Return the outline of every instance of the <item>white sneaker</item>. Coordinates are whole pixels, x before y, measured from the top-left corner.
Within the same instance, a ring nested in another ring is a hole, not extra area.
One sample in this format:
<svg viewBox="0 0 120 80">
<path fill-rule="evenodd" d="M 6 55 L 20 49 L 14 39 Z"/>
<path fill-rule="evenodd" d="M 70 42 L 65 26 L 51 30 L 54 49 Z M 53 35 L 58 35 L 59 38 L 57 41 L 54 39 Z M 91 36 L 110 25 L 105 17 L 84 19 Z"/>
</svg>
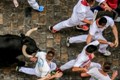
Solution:
<svg viewBox="0 0 120 80">
<path fill-rule="evenodd" d="M 19 6 L 19 4 L 17 0 L 13 0 L 14 6 L 17 7 Z"/>
<path fill-rule="evenodd" d="M 68 48 L 70 46 L 69 39 L 71 38 L 67 37 L 66 44 Z"/>
<path fill-rule="evenodd" d="M 102 55 L 106 56 L 110 56 L 111 54 L 111 52 L 107 50 L 106 50 L 104 54 Z"/>
<path fill-rule="evenodd" d="M 113 21 L 117 22 L 120 22 L 120 17 L 116 17 L 118 18 Z"/>
</svg>

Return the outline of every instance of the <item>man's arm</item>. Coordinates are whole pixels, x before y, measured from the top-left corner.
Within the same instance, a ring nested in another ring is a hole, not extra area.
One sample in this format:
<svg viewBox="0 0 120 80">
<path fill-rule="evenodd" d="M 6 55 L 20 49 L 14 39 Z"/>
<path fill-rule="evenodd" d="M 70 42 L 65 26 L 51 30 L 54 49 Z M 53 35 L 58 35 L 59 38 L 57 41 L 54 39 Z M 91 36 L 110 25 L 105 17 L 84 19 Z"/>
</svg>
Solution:
<svg viewBox="0 0 120 80">
<path fill-rule="evenodd" d="M 85 68 L 77 67 L 73 67 L 72 70 L 74 72 L 86 72 L 88 70 Z"/>
<path fill-rule="evenodd" d="M 114 71 L 112 75 L 111 80 L 113 80 L 117 77 L 118 73 L 118 71 Z"/>
<path fill-rule="evenodd" d="M 88 45 L 92 40 L 92 35 L 88 34 L 86 42 L 87 42 Z"/>
<path fill-rule="evenodd" d="M 106 2 L 107 1 L 103 1 L 100 5 L 102 9 L 103 8 L 105 11 L 112 11 L 112 7 L 111 9 Z"/>
<path fill-rule="evenodd" d="M 87 73 L 81 73 L 81 77 L 89 77 L 91 76 Z"/>
<path fill-rule="evenodd" d="M 115 44 L 114 42 L 116 48 L 119 44 L 118 35 L 118 33 L 116 25 L 113 25 L 112 30 L 113 33 L 115 38 Z"/>
<path fill-rule="evenodd" d="M 109 47 L 113 47 L 114 45 L 114 43 L 106 41 L 107 40 L 98 39 L 97 41 L 102 44 L 107 44 L 111 46 Z M 88 45 L 92 40 L 92 35 L 88 34 L 87 41 L 86 39 L 87 43 Z"/>
<path fill-rule="evenodd" d="M 91 25 L 93 22 L 85 18 L 85 19 L 81 21 L 83 22 Z"/>
</svg>

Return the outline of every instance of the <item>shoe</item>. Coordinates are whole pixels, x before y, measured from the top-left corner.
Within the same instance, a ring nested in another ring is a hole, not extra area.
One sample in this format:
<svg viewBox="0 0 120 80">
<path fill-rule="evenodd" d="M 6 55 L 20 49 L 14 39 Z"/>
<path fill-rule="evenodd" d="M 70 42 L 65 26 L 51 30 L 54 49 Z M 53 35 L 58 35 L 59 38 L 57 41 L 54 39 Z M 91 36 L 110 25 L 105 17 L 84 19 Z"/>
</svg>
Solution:
<svg viewBox="0 0 120 80">
<path fill-rule="evenodd" d="M 104 54 L 102 55 L 106 56 L 110 56 L 111 54 L 111 52 L 107 50 L 106 50 Z"/>
<path fill-rule="evenodd" d="M 40 5 L 38 11 L 40 12 L 44 11 L 44 6 L 41 5 L 41 7 Z"/>
<path fill-rule="evenodd" d="M 19 72 L 19 69 L 22 68 L 18 66 L 17 65 L 15 70 Z"/>
<path fill-rule="evenodd" d="M 120 22 L 120 17 L 116 17 L 118 18 L 113 21 L 117 22 Z"/>
<path fill-rule="evenodd" d="M 67 37 L 66 44 L 68 48 L 70 46 L 69 39 L 71 38 Z"/>
<path fill-rule="evenodd" d="M 49 26 L 49 31 L 53 32 L 51 33 L 56 33 L 58 31 L 54 30 L 53 31 L 53 26 Z"/>
<path fill-rule="evenodd" d="M 86 31 L 90 30 L 89 29 L 87 25 L 80 25 L 82 26 L 77 25 L 76 28 L 76 29 Z"/>
</svg>

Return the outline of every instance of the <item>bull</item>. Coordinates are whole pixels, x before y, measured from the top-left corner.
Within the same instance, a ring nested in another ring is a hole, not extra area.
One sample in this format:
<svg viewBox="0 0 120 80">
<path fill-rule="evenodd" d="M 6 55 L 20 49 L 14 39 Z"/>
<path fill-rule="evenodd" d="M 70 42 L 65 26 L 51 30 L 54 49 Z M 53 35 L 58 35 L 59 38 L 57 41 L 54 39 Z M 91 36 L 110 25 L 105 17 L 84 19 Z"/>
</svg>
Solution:
<svg viewBox="0 0 120 80">
<path fill-rule="evenodd" d="M 32 54 L 35 53 L 40 50 L 37 46 L 35 41 L 31 38 L 29 37 L 31 33 L 39 29 L 40 28 L 32 28 L 34 29 L 30 29 L 26 34 L 23 34 L 19 35 L 21 36 L 8 34 L 4 35 L 0 35 L 0 68 L 5 67 L 7 67 L 15 63 L 17 63 L 18 66 L 24 66 L 25 64 L 25 62 L 21 61 L 20 62 L 17 58 L 17 56 L 24 54 L 23 55 L 27 57 L 32 57 Z"/>
</svg>

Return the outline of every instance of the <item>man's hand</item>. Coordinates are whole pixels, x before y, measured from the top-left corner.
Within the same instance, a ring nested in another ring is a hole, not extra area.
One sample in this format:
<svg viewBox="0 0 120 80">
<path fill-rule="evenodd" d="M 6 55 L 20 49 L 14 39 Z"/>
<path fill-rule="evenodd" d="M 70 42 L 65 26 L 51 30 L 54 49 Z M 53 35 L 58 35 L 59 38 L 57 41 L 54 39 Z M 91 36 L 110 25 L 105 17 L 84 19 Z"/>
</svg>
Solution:
<svg viewBox="0 0 120 80">
<path fill-rule="evenodd" d="M 113 73 L 111 79 L 112 80 L 114 80 L 118 75 L 118 71 L 113 71 Z"/>
<path fill-rule="evenodd" d="M 88 70 L 86 67 L 84 68 L 83 69 L 81 72 L 87 72 Z"/>
<path fill-rule="evenodd" d="M 38 80 L 50 80 L 48 79 L 52 76 L 49 74 L 45 75 L 47 76 L 37 79 Z"/>
<path fill-rule="evenodd" d="M 110 11 L 111 13 L 112 10 L 109 6 L 105 6 L 105 11 Z"/>
<path fill-rule="evenodd" d="M 102 9 L 106 11 L 110 11 L 111 13 L 112 9 L 112 8 L 109 7 L 105 1 L 104 3 L 103 3 L 100 5 Z"/>
<path fill-rule="evenodd" d="M 116 48 L 117 46 L 118 48 L 119 43 L 118 39 L 117 41 L 116 39 L 114 43 Z"/>
<path fill-rule="evenodd" d="M 56 77 L 54 78 L 60 78 L 63 74 L 64 73 L 60 72 L 57 71 L 54 76 Z"/>
<path fill-rule="evenodd" d="M 114 43 L 110 42 L 108 42 L 108 43 L 110 47 L 114 47 L 116 45 Z"/>
</svg>

